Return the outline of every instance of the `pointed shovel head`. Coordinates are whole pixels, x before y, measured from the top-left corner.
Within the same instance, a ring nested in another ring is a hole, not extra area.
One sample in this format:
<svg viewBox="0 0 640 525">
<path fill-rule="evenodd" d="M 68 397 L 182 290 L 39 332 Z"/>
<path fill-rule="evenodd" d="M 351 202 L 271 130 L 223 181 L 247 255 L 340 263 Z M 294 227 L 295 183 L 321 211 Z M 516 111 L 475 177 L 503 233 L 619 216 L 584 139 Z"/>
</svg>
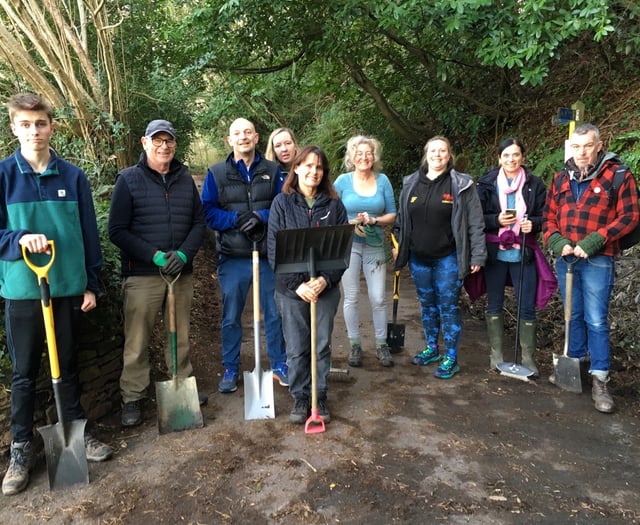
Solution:
<svg viewBox="0 0 640 525">
<path fill-rule="evenodd" d="M 555 378 L 555 385 L 564 390 L 576 393 L 582 393 L 582 386 L 580 368 L 580 362 L 578 358 L 569 357 L 564 355 L 553 354 L 553 358 Z"/>
<path fill-rule="evenodd" d="M 89 484 L 89 477 L 84 438 L 84 431 L 86 423 L 86 419 L 70 421 L 37 428 L 43 439 L 47 466 L 50 490 L 56 490 L 69 487 L 78 484 Z"/>
<path fill-rule="evenodd" d="M 275 419 L 274 389 L 273 384 L 273 373 L 271 370 L 263 371 L 256 369 L 251 372 L 244 372 L 243 375 L 245 399 L 245 420 L 264 419 Z"/>
<path fill-rule="evenodd" d="M 400 353 L 404 347 L 405 339 L 405 324 L 400 324 L 388 323 L 387 328 L 387 344 L 390 348 L 390 353 Z"/>
<path fill-rule="evenodd" d="M 156 397 L 158 409 L 158 428 L 160 434 L 198 428 L 202 428 L 204 423 L 199 401 L 197 385 L 195 376 L 185 378 L 174 378 L 170 380 L 156 383 Z"/>
</svg>

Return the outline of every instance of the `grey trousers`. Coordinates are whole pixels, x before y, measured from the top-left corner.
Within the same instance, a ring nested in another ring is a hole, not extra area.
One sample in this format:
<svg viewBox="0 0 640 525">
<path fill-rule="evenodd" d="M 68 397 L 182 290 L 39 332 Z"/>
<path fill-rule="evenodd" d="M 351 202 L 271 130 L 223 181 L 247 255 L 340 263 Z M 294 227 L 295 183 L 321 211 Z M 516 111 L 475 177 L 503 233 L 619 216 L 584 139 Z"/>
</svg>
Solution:
<svg viewBox="0 0 640 525">
<path fill-rule="evenodd" d="M 286 345 L 287 361 L 289 368 L 289 391 L 294 399 L 311 398 L 311 325 L 310 304 L 300 299 L 294 299 L 277 292 L 274 297 L 282 319 L 283 333 Z M 325 290 L 316 304 L 316 319 L 317 381 L 318 399 L 326 399 L 327 387 L 327 378 L 331 364 L 331 342 L 334 320 L 340 299 L 340 291 L 338 287 Z"/>
</svg>

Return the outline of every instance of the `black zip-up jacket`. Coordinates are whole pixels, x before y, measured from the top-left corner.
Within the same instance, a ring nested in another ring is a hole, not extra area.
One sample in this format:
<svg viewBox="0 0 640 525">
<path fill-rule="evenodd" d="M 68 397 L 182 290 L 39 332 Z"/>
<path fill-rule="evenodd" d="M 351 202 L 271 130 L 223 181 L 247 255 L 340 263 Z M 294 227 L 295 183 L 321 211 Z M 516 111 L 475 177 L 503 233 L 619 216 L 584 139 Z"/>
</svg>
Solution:
<svg viewBox="0 0 640 525">
<path fill-rule="evenodd" d="M 267 238 L 269 263 L 274 271 L 276 259 L 276 242 L 277 232 L 281 230 L 341 225 L 348 223 L 347 211 L 340 199 L 332 199 L 326 194 L 317 195 L 313 207 L 309 208 L 303 196 L 298 193 L 288 194 L 280 193 L 275 198 L 270 210 Z M 308 281 L 310 277 L 308 271 L 299 273 L 282 273 L 276 274 L 276 291 L 292 298 L 300 299 L 295 290 L 303 283 Z M 327 282 L 327 288 L 337 287 L 345 270 L 320 272 L 318 276 L 323 276 Z"/>
<path fill-rule="evenodd" d="M 486 233 L 498 234 L 500 227 L 498 216 L 501 211 L 500 204 L 496 188 L 496 181 L 500 168 L 493 168 L 478 180 L 477 189 L 483 210 Z M 525 203 L 528 217 L 532 222 L 532 234 L 536 235 L 542 231 L 543 213 L 546 197 L 546 188 L 543 181 L 529 170 L 524 167 L 526 177 L 522 189 L 522 193 Z M 490 260 L 495 260 L 498 245 L 494 243 L 487 243 Z"/>
<path fill-rule="evenodd" d="M 251 211 L 268 210 L 277 192 L 279 173 L 277 164 L 266 159 L 259 153 L 260 159 L 253 167 L 253 176 L 251 182 L 247 183 L 232 161 L 233 152 L 225 160 L 209 167 L 209 171 L 214 178 L 218 193 L 218 205 L 220 209 L 240 212 Z M 235 227 L 224 231 L 216 230 L 216 246 L 218 253 L 227 257 L 250 258 L 253 248 L 253 243 L 246 234 Z M 266 257 L 267 251 L 265 239 L 261 239 L 256 244 L 261 257 Z"/>
<path fill-rule="evenodd" d="M 206 229 L 202 206 L 197 188 L 186 166 L 174 158 L 171 163 L 169 171 L 164 180 L 162 176 L 148 166 L 145 152 L 143 153 L 138 164 L 124 169 L 118 174 L 112 195 L 109 219 L 109 238 L 121 250 L 122 276 L 141 275 L 158 275 L 158 267 L 151 261 L 157 249 L 163 251 L 179 250 L 187 256 L 188 261 L 181 272 L 185 274 L 192 272 L 192 262 L 203 241 Z"/>
</svg>

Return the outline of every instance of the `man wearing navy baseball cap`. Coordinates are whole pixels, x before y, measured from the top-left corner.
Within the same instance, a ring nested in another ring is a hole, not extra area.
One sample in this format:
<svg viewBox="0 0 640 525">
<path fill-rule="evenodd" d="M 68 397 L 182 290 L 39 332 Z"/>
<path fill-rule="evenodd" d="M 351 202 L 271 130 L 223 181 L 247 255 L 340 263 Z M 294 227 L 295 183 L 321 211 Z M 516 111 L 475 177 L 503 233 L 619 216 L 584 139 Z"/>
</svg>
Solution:
<svg viewBox="0 0 640 525">
<path fill-rule="evenodd" d="M 109 223 L 109 235 L 111 240 L 121 251 L 124 298 L 125 339 L 120 387 L 123 404 L 121 422 L 123 426 L 133 426 L 142 423 L 142 402 L 146 398 L 150 379 L 148 344 L 158 312 L 164 308 L 165 326 L 169 326 L 165 301 L 167 285 L 160 272 L 171 279 L 178 277 L 174 285 L 177 329 L 178 377 L 188 377 L 193 371 L 189 356 L 189 333 L 191 305 L 193 296 L 192 261 L 203 241 L 206 228 L 199 193 L 187 167 L 175 158 L 177 142 L 175 129 L 168 120 L 151 120 L 141 140 L 143 151 L 137 164 L 118 173 L 112 196 Z M 165 359 L 168 370 L 172 370 L 170 350 L 167 344 Z M 200 394 L 200 403 L 206 402 L 206 395 Z"/>
</svg>

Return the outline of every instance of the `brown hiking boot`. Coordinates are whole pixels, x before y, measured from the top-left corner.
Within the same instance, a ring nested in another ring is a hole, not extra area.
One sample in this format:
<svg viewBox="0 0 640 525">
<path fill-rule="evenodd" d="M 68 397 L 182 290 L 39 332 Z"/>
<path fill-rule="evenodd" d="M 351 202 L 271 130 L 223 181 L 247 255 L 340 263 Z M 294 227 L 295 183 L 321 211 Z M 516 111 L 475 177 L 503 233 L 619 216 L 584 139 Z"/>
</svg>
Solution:
<svg viewBox="0 0 640 525">
<path fill-rule="evenodd" d="M 390 350 L 388 344 L 383 344 L 376 348 L 377 356 L 383 367 L 390 367 L 394 365 L 394 362 L 390 354 Z"/>
<path fill-rule="evenodd" d="M 349 366 L 354 367 L 362 367 L 362 349 L 360 344 L 352 344 L 351 347 L 349 356 L 348 361 Z"/>
<path fill-rule="evenodd" d="M 606 381 L 601 381 L 594 376 L 592 378 L 592 398 L 597 411 L 605 413 L 610 413 L 614 411 L 614 402 L 612 397 L 608 392 L 607 387 L 608 377 Z"/>
<path fill-rule="evenodd" d="M 20 443 L 12 442 L 10 450 L 10 461 L 8 469 L 3 479 L 2 486 L 2 492 L 5 496 L 17 494 L 25 489 L 28 484 L 30 471 L 35 467 L 43 452 L 42 448 L 43 444 L 39 438 L 35 437 L 32 441 Z"/>
</svg>

